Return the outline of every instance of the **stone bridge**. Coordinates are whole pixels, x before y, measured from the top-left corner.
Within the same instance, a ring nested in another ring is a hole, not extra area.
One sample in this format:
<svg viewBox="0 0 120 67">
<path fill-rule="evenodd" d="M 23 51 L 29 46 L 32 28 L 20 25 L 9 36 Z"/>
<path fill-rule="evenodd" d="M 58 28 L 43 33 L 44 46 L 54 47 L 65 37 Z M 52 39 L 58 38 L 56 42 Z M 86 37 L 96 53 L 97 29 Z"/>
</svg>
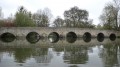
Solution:
<svg viewBox="0 0 120 67">
<path fill-rule="evenodd" d="M 37 33 L 41 36 L 47 37 L 50 33 L 54 32 L 61 36 L 66 37 L 66 36 L 68 33 L 75 34 L 76 34 L 77 37 L 84 37 L 82 36 L 86 34 L 87 35 L 91 35 L 91 37 L 96 37 L 101 34 L 102 35 L 104 35 L 104 37 L 110 37 L 111 35 L 115 35 L 116 37 L 120 37 L 120 31 L 106 30 L 99 30 L 93 29 L 79 28 L 59 28 L 45 27 L 1 27 L 0 30 L 0 35 L 1 35 L 8 32 L 14 35 L 15 36 L 20 37 L 18 36 L 22 36 L 26 37 L 28 34 L 28 33 L 32 32 L 36 32 Z"/>
</svg>

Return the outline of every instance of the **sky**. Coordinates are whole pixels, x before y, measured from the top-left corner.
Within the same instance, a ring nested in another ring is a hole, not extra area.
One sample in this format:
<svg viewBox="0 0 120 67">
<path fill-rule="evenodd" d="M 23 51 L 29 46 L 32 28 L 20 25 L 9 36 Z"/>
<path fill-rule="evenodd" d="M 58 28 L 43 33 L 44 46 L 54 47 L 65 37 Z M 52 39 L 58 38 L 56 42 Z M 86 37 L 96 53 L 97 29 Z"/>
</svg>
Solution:
<svg viewBox="0 0 120 67">
<path fill-rule="evenodd" d="M 70 8 L 76 6 L 80 8 L 78 9 L 83 9 L 88 11 L 89 13 L 89 18 L 92 19 L 93 19 L 93 24 L 97 25 L 98 23 L 99 25 L 99 17 L 102 13 L 104 7 L 106 3 L 113 1 L 111 0 L 1 0 L 0 2 L 0 6 L 2 9 L 3 14 L 4 12 L 4 18 L 6 18 L 10 16 L 11 14 L 14 15 L 18 9 L 18 7 L 23 6 L 29 11 L 31 11 L 33 13 L 37 12 L 37 10 L 41 9 L 48 8 L 50 9 L 53 16 L 52 18 L 54 19 L 58 16 L 61 16 L 59 17 L 64 18 L 63 14 L 65 10 L 69 10 Z"/>
</svg>

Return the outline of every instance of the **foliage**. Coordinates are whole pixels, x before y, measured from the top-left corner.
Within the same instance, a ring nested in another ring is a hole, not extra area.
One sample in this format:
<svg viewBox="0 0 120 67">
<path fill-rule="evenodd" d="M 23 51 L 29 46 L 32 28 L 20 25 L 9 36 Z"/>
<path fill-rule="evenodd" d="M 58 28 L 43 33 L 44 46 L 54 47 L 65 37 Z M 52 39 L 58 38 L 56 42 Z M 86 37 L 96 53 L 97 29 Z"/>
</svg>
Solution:
<svg viewBox="0 0 120 67">
<path fill-rule="evenodd" d="M 9 25 L 12 26 L 21 27 L 32 27 L 36 26 L 41 27 L 49 27 L 51 23 L 50 22 L 52 15 L 49 9 L 47 8 L 46 8 L 43 10 L 38 10 L 36 13 L 32 14 L 32 13 L 27 11 L 23 6 L 20 7 L 19 8 L 15 15 L 15 18 L 12 17 L 12 15 L 11 13 L 11 17 L 9 17 L 7 21 L 10 22 L 15 22 L 13 23 L 15 24 L 12 23 L 9 24 L 8 22 L 8 25 L 7 24 L 4 25 L 6 26 L 10 26 Z M 65 11 L 64 14 L 64 19 L 63 19 L 59 17 L 58 17 L 53 21 L 54 25 L 54 27 L 70 27 L 85 28 L 93 28 L 96 26 L 92 24 L 93 20 L 92 19 L 88 19 L 89 15 L 88 11 L 80 9 L 76 6 L 74 7 L 73 7 L 70 9 Z M 0 11 L 1 13 L 1 9 Z M 12 25 L 10 24 L 12 24 L 14 25 Z M 13 20 L 14 18 L 14 21 Z"/>
<path fill-rule="evenodd" d="M 4 15 L 2 11 L 2 8 L 0 6 L 0 21 L 2 19 Z"/>
<path fill-rule="evenodd" d="M 63 19 L 59 17 L 58 17 L 53 21 L 55 22 L 53 22 L 55 27 L 71 27 L 84 28 L 93 28 L 96 26 L 92 24 L 93 19 L 92 21 L 92 19 L 88 19 L 89 14 L 88 11 L 80 9 L 76 6 L 74 8 L 73 6 L 70 10 L 66 10 L 64 13 L 64 19 Z"/>
<path fill-rule="evenodd" d="M 99 23 L 96 27 L 96 29 L 103 29 L 103 26 L 100 24 Z"/>
<path fill-rule="evenodd" d="M 99 54 L 104 64 L 104 66 L 109 67 L 113 67 L 118 64 L 119 64 L 119 57 L 118 56 L 119 52 L 119 48 L 120 48 L 119 44 L 113 44 L 115 45 L 108 43 L 104 45 L 103 44 L 103 48 L 101 50 L 100 54 Z M 119 67 L 118 65 L 117 67 Z"/>
<path fill-rule="evenodd" d="M 14 51 L 14 56 L 16 61 L 14 62 L 24 63 L 27 59 L 31 57 L 32 53 L 32 49 L 30 48 L 16 48 L 14 49 L 15 53 Z"/>
<path fill-rule="evenodd" d="M 32 19 L 31 18 L 31 13 L 30 12 L 26 12 L 28 11 L 22 6 L 21 6 L 15 16 L 16 20 L 15 18 L 15 25 L 18 27 L 32 27 L 36 25 L 34 24 Z"/>
<path fill-rule="evenodd" d="M 115 14 L 113 13 L 117 13 L 115 11 L 115 7 L 111 4 L 107 4 L 109 5 L 105 6 L 103 14 L 100 16 L 100 20 L 102 21 L 104 29 L 115 29 L 116 23 L 115 25 L 115 20 L 114 17 L 115 19 Z"/>
<path fill-rule="evenodd" d="M 120 1 L 118 0 L 113 0 L 113 3 L 109 3 L 104 7 L 102 15 L 100 15 L 100 19 L 102 24 L 103 24 L 103 28 L 106 29 L 112 30 L 110 29 L 118 30 L 119 26 L 119 20 L 120 22 L 119 17 L 120 5 Z"/>
<path fill-rule="evenodd" d="M 0 19 L 2 15 L 2 8 L 0 6 Z"/>
<path fill-rule="evenodd" d="M 47 8 L 43 10 L 38 10 L 32 17 L 34 21 L 34 24 L 35 22 L 37 26 L 40 27 L 48 27 L 49 25 L 50 19 L 52 14 L 51 13 L 49 9 Z"/>
<path fill-rule="evenodd" d="M 89 14 L 88 11 L 80 9 L 76 6 L 74 7 L 71 8 L 71 9 L 64 12 L 65 22 L 66 26 L 70 27 L 74 27 L 87 28 L 92 28 L 95 26 L 90 23 L 93 23 L 89 20 L 88 19 Z"/>
<path fill-rule="evenodd" d="M 64 27 L 65 23 L 64 25 L 64 20 L 62 18 L 58 17 L 52 22 L 54 23 L 54 27 Z"/>
<path fill-rule="evenodd" d="M 3 20 L 0 20 L 0 27 L 4 26 L 3 25 Z"/>
</svg>

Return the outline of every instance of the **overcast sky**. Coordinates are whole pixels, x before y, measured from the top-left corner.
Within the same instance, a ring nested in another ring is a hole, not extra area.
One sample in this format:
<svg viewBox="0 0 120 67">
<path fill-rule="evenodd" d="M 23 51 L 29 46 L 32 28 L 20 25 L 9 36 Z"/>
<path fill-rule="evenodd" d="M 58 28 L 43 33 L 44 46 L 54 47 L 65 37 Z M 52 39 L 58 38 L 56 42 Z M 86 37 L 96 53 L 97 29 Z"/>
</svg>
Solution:
<svg viewBox="0 0 120 67">
<path fill-rule="evenodd" d="M 65 10 L 68 10 L 72 7 L 77 6 L 81 9 L 84 9 L 88 11 L 89 13 L 89 18 L 92 19 L 93 19 L 93 23 L 96 24 L 100 23 L 99 22 L 99 17 L 102 12 L 103 9 L 106 3 L 111 1 L 113 0 L 1 0 L 0 3 L 0 7 L 2 7 L 2 11 L 4 14 L 4 18 L 8 18 L 6 17 L 10 16 L 11 13 L 14 15 L 17 10 L 19 6 L 24 6 L 27 10 L 32 12 L 33 13 L 34 13 L 39 9 L 49 8 L 50 9 L 52 14 L 53 14 L 53 18 L 55 18 L 57 16 L 61 16 L 63 19 L 63 14 Z"/>
</svg>

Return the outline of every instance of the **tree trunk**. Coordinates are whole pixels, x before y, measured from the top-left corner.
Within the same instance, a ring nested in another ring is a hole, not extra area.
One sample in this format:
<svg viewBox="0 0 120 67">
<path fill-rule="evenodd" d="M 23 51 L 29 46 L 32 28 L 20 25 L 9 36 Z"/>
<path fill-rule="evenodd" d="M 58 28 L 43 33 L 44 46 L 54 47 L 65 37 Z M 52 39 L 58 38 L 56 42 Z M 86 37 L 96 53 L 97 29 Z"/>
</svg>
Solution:
<svg viewBox="0 0 120 67">
<path fill-rule="evenodd" d="M 116 24 L 116 30 L 118 30 L 118 13 L 117 13 L 115 18 Z"/>
</svg>

